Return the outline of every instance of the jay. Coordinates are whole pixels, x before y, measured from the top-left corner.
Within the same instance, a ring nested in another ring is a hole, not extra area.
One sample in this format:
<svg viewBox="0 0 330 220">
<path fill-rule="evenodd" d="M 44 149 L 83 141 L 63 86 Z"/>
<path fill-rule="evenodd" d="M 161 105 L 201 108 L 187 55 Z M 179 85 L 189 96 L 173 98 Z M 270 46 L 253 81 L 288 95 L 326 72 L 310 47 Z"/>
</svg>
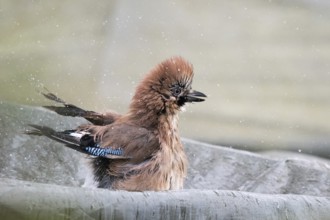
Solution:
<svg viewBox="0 0 330 220">
<path fill-rule="evenodd" d="M 181 57 L 172 57 L 162 62 L 149 72 L 137 87 L 126 114 L 122 115 L 113 112 L 101 113 L 85 110 L 74 105 L 67 103 L 53 94 L 48 92 L 42 94 L 47 98 L 64 106 L 43 106 L 63 116 L 82 117 L 92 123 L 70 130 L 56 131 L 46 126 L 30 125 L 33 129 L 25 132 L 30 135 L 45 136 L 63 144 L 68 147 L 88 155 L 90 167 L 93 174 L 93 178 L 98 188 L 106 188 L 116 190 L 141 191 L 158 191 L 182 189 L 187 170 L 187 158 L 178 132 L 178 115 L 185 103 L 200 102 L 205 101 L 206 95 L 201 92 L 192 90 L 193 68 L 191 64 Z"/>
</svg>

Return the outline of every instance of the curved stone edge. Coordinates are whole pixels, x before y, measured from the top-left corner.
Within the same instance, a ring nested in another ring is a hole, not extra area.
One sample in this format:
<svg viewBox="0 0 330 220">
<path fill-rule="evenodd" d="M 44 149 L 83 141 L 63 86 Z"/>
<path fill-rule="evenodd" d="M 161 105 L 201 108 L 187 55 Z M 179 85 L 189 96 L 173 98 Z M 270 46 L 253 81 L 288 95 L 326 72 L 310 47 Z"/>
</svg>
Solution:
<svg viewBox="0 0 330 220">
<path fill-rule="evenodd" d="M 2 178 L 0 181 L 0 219 L 292 219 L 329 219 L 330 198 L 294 195 L 272 195 L 233 191 L 209 190 L 191 190 L 160 192 L 140 192 L 112 191 L 101 189 L 92 189 L 45 184 L 27 182 Z"/>
</svg>

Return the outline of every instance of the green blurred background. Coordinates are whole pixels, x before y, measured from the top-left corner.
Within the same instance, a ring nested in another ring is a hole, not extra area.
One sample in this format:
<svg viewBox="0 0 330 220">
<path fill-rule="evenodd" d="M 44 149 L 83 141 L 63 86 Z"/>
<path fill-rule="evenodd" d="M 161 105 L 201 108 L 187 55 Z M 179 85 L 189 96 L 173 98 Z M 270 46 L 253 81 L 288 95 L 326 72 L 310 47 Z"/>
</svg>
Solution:
<svg viewBox="0 0 330 220">
<path fill-rule="evenodd" d="M 204 92 L 209 96 L 206 102 L 187 107 L 187 111 L 181 115 L 180 124 L 182 136 L 197 140 L 250 150 L 288 149 L 299 152 L 318 154 L 326 157 L 330 155 L 330 1 L 325 0 L 313 1 L 284 0 L 186 1 L 116 1 L 92 0 L 49 1 L 1 0 L 0 8 L 0 100 L 35 106 L 50 104 L 35 91 L 44 86 L 67 101 L 90 110 L 105 111 L 110 108 L 123 114 L 126 110 L 135 87 L 143 75 L 161 61 L 173 55 L 182 55 L 194 65 L 195 73 L 194 89 Z"/>
</svg>

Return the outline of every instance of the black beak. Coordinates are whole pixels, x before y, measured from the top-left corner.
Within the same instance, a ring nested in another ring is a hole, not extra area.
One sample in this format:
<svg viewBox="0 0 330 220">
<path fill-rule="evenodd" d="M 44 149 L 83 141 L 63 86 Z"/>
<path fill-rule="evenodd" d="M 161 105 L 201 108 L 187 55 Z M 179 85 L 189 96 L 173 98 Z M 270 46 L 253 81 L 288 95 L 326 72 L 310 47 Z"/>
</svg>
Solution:
<svg viewBox="0 0 330 220">
<path fill-rule="evenodd" d="M 186 101 L 189 102 L 200 102 L 205 101 L 206 96 L 207 97 L 204 93 L 197 91 L 192 90 L 192 91 L 189 92 L 186 96 Z"/>
</svg>

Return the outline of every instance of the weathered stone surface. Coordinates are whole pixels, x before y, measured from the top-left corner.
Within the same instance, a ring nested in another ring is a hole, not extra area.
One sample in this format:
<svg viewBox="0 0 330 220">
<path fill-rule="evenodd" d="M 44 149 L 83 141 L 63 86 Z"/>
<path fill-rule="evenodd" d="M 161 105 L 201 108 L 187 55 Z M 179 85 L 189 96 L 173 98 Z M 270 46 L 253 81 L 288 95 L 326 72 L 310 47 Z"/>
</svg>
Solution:
<svg viewBox="0 0 330 220">
<path fill-rule="evenodd" d="M 79 168 L 79 161 L 81 156 L 73 151 L 62 146 L 44 137 L 30 137 L 22 133 L 29 127 L 30 123 L 49 125 L 58 129 L 67 129 L 71 126 L 76 126 L 84 120 L 69 118 L 61 118 L 51 112 L 47 111 L 42 108 L 36 108 L 5 103 L 1 103 L 0 106 L 0 150 L 0 177 L 24 180 L 35 182 L 52 183 L 62 185 L 78 186 L 83 180 L 78 178 Z"/>
<path fill-rule="evenodd" d="M 190 165 L 188 178 L 186 184 L 186 188 L 236 190 L 254 192 L 269 194 L 299 194 L 319 196 L 330 196 L 330 161 L 317 157 L 291 153 L 278 153 L 276 156 L 271 154 L 268 156 L 206 144 L 189 140 L 184 140 L 189 158 Z"/>
<path fill-rule="evenodd" d="M 169 192 L 153 192 L 137 193 L 81 188 L 85 167 L 83 161 L 83 155 L 43 137 L 32 137 L 22 134 L 29 123 L 43 124 L 59 129 L 69 129 L 85 121 L 81 119 L 62 117 L 43 109 L 6 103 L 2 102 L 0 106 L 0 123 L 1 129 L 0 150 L 0 215 L 0 219 L 19 219 L 23 217 L 29 219 L 42 219 L 46 216 L 54 216 L 54 219 L 70 219 L 84 216 L 85 220 L 91 218 L 106 219 L 110 218 L 139 219 L 161 217 L 171 219 L 213 218 L 234 219 L 246 219 L 252 216 L 256 219 L 326 219 L 329 212 L 330 202 L 330 164 L 327 160 L 301 154 L 269 153 L 257 154 L 193 141 L 184 139 L 185 147 L 190 161 L 189 171 L 184 190 Z M 300 194 L 298 195 L 282 195 L 284 194 Z"/>
<path fill-rule="evenodd" d="M 138 192 L 112 191 L 100 189 L 91 189 L 25 182 L 5 179 L 1 179 L 0 186 L 0 219 L 31 219 L 35 220 L 52 219 L 169 219 L 244 219 L 280 220 L 282 219 L 299 220 L 308 220 L 310 219 L 325 220 L 329 219 L 329 210 L 330 202 L 329 198 L 291 195 L 271 195 L 232 191 L 214 190 L 189 190 L 162 192 Z"/>
</svg>

